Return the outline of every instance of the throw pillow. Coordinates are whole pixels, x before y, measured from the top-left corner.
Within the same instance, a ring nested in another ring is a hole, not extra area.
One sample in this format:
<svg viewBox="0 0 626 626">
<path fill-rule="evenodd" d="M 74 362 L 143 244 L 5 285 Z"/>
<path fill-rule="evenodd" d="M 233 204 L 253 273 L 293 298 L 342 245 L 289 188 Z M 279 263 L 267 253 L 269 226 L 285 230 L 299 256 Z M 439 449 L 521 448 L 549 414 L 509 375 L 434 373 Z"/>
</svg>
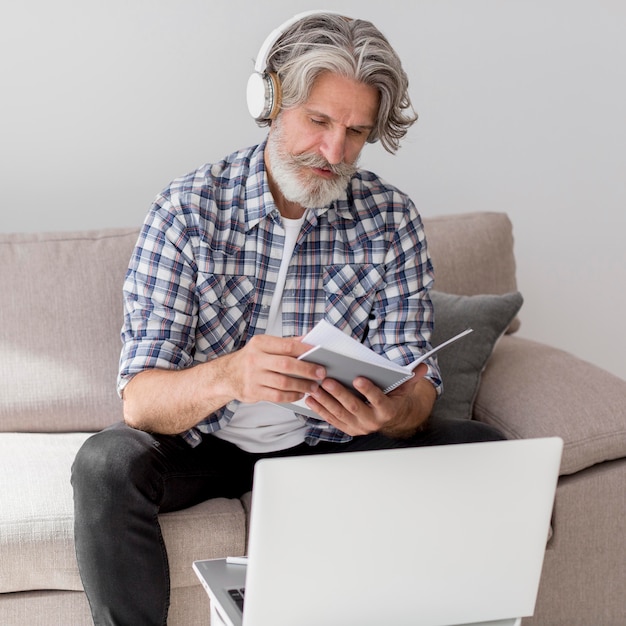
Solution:
<svg viewBox="0 0 626 626">
<path fill-rule="evenodd" d="M 462 296 L 433 291 L 431 295 L 435 314 L 435 325 L 431 343 L 435 346 L 467 328 L 472 328 L 473 332 L 441 350 L 437 355 L 444 387 L 443 393 L 436 402 L 432 413 L 433 417 L 441 418 L 454 417 L 471 419 L 473 406 L 480 382 L 481 375 L 498 339 L 502 336 L 519 311 L 523 302 L 522 295 L 518 292 L 501 295 L 486 295 Z"/>
</svg>

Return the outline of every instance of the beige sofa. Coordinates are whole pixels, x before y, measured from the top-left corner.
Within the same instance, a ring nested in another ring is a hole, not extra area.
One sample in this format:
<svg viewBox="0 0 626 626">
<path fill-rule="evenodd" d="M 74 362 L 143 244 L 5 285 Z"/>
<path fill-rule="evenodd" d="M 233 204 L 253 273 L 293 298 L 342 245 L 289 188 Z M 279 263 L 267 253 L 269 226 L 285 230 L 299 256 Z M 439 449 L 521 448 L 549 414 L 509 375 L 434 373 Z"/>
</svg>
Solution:
<svg viewBox="0 0 626 626">
<path fill-rule="evenodd" d="M 72 496 L 69 481 L 70 467 L 76 451 L 89 434 L 123 417 L 115 389 L 121 319 L 121 283 L 137 233 L 135 229 L 94 232 L 0 236 L 0 625 L 78 625 L 91 623 L 74 556 L 72 532 Z M 626 382 L 562 351 L 509 334 L 501 338 L 487 364 L 474 405 L 474 418 L 500 426 L 511 437 L 562 436 L 565 448 L 553 522 L 535 617 L 524 624 L 581 626 L 626 624 L 625 584 L 626 580 Z M 505 293 L 517 290 L 511 223 L 503 213 L 478 213 L 426 219 L 426 228 L 437 273 L 436 290 L 458 294 Z M 172 572 L 171 624 L 208 624 L 208 602 L 191 569 L 192 560 L 241 553 L 245 550 L 247 502 L 236 500 L 214 499 L 185 511 L 161 516 Z"/>
</svg>

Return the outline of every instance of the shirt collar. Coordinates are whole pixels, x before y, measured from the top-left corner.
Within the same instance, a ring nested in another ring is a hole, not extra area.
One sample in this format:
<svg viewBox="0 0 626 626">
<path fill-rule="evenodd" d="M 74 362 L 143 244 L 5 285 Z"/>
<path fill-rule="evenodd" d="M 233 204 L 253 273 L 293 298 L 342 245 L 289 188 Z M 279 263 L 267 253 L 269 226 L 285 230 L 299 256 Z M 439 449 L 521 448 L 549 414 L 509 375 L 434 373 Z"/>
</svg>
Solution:
<svg viewBox="0 0 626 626">
<path fill-rule="evenodd" d="M 273 214 L 278 214 L 278 210 L 270 190 L 264 159 L 264 152 L 266 144 L 266 139 L 254 149 L 250 158 L 249 172 L 245 184 L 245 200 L 246 232 L 253 228 L 262 220 Z"/>
</svg>

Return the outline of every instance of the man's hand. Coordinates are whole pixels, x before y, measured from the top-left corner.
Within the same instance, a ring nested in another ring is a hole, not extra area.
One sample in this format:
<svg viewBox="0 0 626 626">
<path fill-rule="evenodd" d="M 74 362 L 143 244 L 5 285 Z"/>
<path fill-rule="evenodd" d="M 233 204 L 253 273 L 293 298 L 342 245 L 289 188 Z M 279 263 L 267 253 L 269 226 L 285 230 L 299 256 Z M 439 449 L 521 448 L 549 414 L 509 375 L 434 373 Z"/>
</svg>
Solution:
<svg viewBox="0 0 626 626">
<path fill-rule="evenodd" d="M 324 379 L 327 371 L 321 366 L 297 359 L 312 347 L 301 342 L 299 338 L 282 338 L 265 335 L 259 335 L 252 338 L 242 349 L 223 358 L 222 363 L 225 378 L 224 383 L 232 389 L 229 394 L 235 399 L 248 403 L 260 401 L 279 402 L 292 402 L 302 399 L 305 394 L 313 393 L 318 389 L 319 381 Z"/>
<path fill-rule="evenodd" d="M 353 381 L 355 389 L 365 397 L 366 401 L 361 400 L 354 392 L 332 379 L 325 379 L 320 388 L 309 397 L 306 402 L 309 407 L 317 412 L 325 421 L 349 435 L 356 436 L 379 432 L 387 436 L 401 438 L 411 436 L 426 420 L 430 414 L 436 395 L 433 385 L 422 377 L 428 368 L 422 363 L 418 368 L 415 377 L 386 395 L 369 380 L 359 377 Z"/>
</svg>

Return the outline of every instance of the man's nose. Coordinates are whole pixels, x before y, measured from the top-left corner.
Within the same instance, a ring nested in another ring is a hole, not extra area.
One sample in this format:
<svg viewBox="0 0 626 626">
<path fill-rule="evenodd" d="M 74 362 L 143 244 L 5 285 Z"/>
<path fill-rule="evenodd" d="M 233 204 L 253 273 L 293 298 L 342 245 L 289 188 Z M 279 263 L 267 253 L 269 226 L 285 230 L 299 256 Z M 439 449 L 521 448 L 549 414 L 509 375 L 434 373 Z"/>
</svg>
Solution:
<svg viewBox="0 0 626 626">
<path fill-rule="evenodd" d="M 321 151 L 324 158 L 332 165 L 336 165 L 344 162 L 345 152 L 346 135 L 344 130 L 337 128 L 330 131 L 325 135 Z"/>
</svg>

